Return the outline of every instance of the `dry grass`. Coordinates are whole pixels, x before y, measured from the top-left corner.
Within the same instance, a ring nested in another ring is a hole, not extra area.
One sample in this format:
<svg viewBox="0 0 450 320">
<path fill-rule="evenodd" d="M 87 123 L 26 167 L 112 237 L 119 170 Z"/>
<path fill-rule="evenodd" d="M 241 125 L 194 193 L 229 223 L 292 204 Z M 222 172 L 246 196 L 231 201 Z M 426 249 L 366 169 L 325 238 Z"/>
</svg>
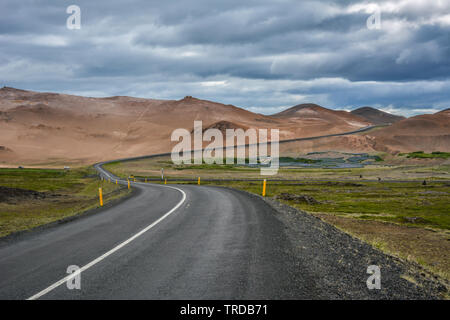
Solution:
<svg viewBox="0 0 450 320">
<path fill-rule="evenodd" d="M 323 213 L 314 213 L 314 215 L 346 232 L 371 244 L 384 252 L 408 261 L 412 261 L 421 265 L 429 270 L 445 279 L 450 280 L 450 234 L 446 231 L 438 231 L 417 227 L 405 226 L 386 222 L 363 220 Z"/>
<path fill-rule="evenodd" d="M 92 169 L 83 169 L 69 171 L 41 169 L 0 169 L 0 186 L 44 192 L 47 197 L 37 199 L 30 197 L 17 197 L 0 203 L 0 237 L 16 232 L 27 230 L 71 216 L 99 206 L 98 193 L 98 188 L 102 186 L 104 197 L 104 203 L 127 194 L 129 190 L 119 190 L 119 186 L 99 180 Z"/>
<path fill-rule="evenodd" d="M 277 175 L 268 179 L 304 180 L 293 183 L 268 181 L 267 196 L 271 197 L 284 193 L 313 196 L 320 204 L 296 203 L 289 201 L 283 202 L 320 217 L 327 222 L 387 253 L 405 260 L 414 261 L 433 273 L 450 281 L 450 183 L 429 182 L 438 179 L 449 179 L 450 165 L 443 163 L 437 163 L 432 160 L 414 160 L 409 165 L 403 157 L 397 164 L 386 165 L 386 163 L 355 169 L 281 169 Z M 262 181 L 223 181 L 207 182 L 207 178 L 220 179 L 262 179 L 258 169 L 234 167 L 189 166 L 175 167 L 168 158 L 154 158 L 142 160 L 108 165 L 108 169 L 121 176 L 133 175 L 158 178 L 162 167 L 170 184 L 170 178 L 189 178 L 202 177 L 202 184 L 221 185 L 240 189 L 259 194 L 262 189 Z M 412 180 L 406 183 L 384 182 L 390 180 Z M 383 182 L 367 182 L 366 179 L 376 179 L 382 177 Z M 429 183 L 425 186 L 421 184 L 424 179 Z M 347 182 L 332 182 L 340 180 L 350 180 Z M 322 179 L 328 181 L 311 181 Z"/>
<path fill-rule="evenodd" d="M 410 165 L 388 165 L 385 163 L 366 166 L 365 168 L 340 169 L 306 168 L 280 168 L 277 175 L 272 178 L 277 179 L 338 179 L 360 180 L 361 174 L 364 179 L 377 180 L 379 176 L 384 180 L 389 180 L 450 179 L 450 165 L 446 164 L 437 164 L 429 165 L 425 163 Z M 174 165 L 169 157 L 157 157 L 126 162 L 115 162 L 105 165 L 105 168 L 123 177 L 130 175 L 155 178 L 160 176 L 161 168 L 164 168 L 165 175 L 169 178 L 191 178 L 199 176 L 205 179 L 212 178 L 230 179 L 238 177 L 244 179 L 261 179 L 260 169 L 239 166 L 225 165 L 188 165 L 180 166 Z"/>
</svg>

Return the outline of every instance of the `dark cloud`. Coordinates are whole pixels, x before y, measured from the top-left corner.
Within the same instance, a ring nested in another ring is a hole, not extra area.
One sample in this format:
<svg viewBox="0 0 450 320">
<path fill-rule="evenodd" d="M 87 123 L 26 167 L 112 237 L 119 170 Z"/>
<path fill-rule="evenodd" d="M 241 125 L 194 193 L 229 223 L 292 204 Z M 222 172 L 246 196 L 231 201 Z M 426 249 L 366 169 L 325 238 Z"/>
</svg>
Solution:
<svg viewBox="0 0 450 320">
<path fill-rule="evenodd" d="M 219 1 L 202 0 L 158 1 L 133 0 L 129 1 L 75 1 L 81 8 L 82 30 L 68 30 L 65 26 L 67 6 L 75 3 L 71 0 L 20 1 L 6 0 L 0 3 L 0 68 L 3 84 L 36 90 L 59 91 L 100 96 L 121 94 L 160 98 L 179 98 L 187 94 L 230 103 L 268 113 L 277 108 L 307 101 L 313 101 L 331 107 L 355 107 L 362 105 L 401 106 L 403 111 L 410 105 L 411 110 L 444 108 L 450 99 L 449 88 L 450 58 L 450 3 L 419 0 L 376 1 L 381 11 L 381 30 L 368 30 L 365 22 L 374 10 L 364 1 L 275 1 L 262 0 L 240 1 L 235 0 Z"/>
</svg>

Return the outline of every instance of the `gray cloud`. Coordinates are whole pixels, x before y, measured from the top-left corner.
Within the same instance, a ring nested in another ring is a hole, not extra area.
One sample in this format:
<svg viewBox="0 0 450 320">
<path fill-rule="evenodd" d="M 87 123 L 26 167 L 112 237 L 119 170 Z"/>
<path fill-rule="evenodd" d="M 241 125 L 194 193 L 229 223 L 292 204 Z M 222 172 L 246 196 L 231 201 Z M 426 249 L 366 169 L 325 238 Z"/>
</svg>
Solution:
<svg viewBox="0 0 450 320">
<path fill-rule="evenodd" d="M 368 1 L 270 1 L 266 0 L 236 1 L 185 0 L 181 1 L 76 1 L 82 11 L 82 30 L 69 30 L 65 28 L 66 8 L 75 1 L 20 1 L 4 0 L 0 5 L 0 68 L 2 84 L 28 89 L 66 92 L 100 96 L 121 94 L 157 98 L 180 98 L 187 94 L 249 108 L 258 112 L 269 113 L 282 107 L 309 101 L 321 103 L 328 107 L 351 108 L 363 105 L 373 105 L 402 111 L 446 108 L 450 98 L 448 82 L 450 71 L 450 1 L 431 2 L 422 0 L 374 1 L 381 9 L 382 27 L 379 31 L 366 29 L 366 21 L 371 13 Z"/>
</svg>

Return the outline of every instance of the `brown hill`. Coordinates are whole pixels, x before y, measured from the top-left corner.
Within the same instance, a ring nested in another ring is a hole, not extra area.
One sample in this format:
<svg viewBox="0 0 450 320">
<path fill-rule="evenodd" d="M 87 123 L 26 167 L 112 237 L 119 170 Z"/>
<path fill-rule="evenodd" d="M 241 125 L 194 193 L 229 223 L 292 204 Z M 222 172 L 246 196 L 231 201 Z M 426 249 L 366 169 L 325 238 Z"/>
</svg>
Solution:
<svg viewBox="0 0 450 320">
<path fill-rule="evenodd" d="M 238 125 L 235 123 L 229 121 L 225 121 L 223 120 L 218 122 L 217 122 L 210 125 L 206 127 L 203 127 L 203 132 L 204 132 L 209 129 L 217 129 L 221 132 L 224 137 L 226 136 L 226 131 L 227 129 L 231 129 L 235 130 L 240 129 L 246 130 L 249 128 L 248 127 L 240 125 Z M 190 132 L 192 133 L 195 131 L 193 130 Z"/>
<path fill-rule="evenodd" d="M 347 152 L 387 152 L 393 154 L 404 152 L 423 151 L 427 152 L 440 151 L 450 152 L 450 109 L 448 109 L 437 113 L 425 115 L 421 115 L 405 119 L 397 122 L 392 125 L 375 130 L 353 135 L 326 138 L 317 140 L 294 142 L 281 145 L 280 151 L 285 153 L 294 154 L 300 150 L 305 153 L 316 151 L 327 151 L 331 150 Z"/>
<path fill-rule="evenodd" d="M 272 116 L 274 117 L 284 119 L 297 120 L 295 119 L 302 120 L 308 119 L 315 120 L 320 119 L 320 120 L 328 122 L 335 125 L 338 123 L 345 122 L 346 124 L 351 123 L 351 125 L 354 125 L 362 127 L 367 125 L 368 121 L 359 116 L 353 114 L 349 112 L 340 110 L 331 110 L 315 104 L 307 103 L 309 104 L 303 104 L 297 105 Z"/>
<path fill-rule="evenodd" d="M 399 121 L 405 119 L 405 117 L 401 116 L 394 115 L 371 107 L 361 107 L 350 112 L 374 124 L 378 125 L 387 124 L 391 124 Z"/>
<path fill-rule="evenodd" d="M 301 104 L 291 107 L 290 108 L 273 115 L 274 117 L 283 118 L 301 117 L 313 114 L 315 114 L 318 112 L 325 112 L 329 111 L 329 110 L 320 106 L 316 104 L 310 103 L 304 103 L 306 104 Z"/>
<path fill-rule="evenodd" d="M 379 145 L 383 145 L 388 152 L 406 152 L 419 150 L 428 152 L 437 151 L 450 151 L 450 109 L 448 109 L 437 113 L 431 114 L 421 115 L 402 120 L 388 127 L 373 132 L 370 135 L 374 137 Z"/>
<path fill-rule="evenodd" d="M 315 104 L 300 104 L 276 114 L 272 115 L 273 118 L 279 119 L 289 123 L 291 128 L 297 128 L 297 131 L 294 137 L 305 137 L 317 135 L 323 135 L 331 133 L 339 133 L 361 128 L 370 125 L 370 123 L 358 116 L 354 115 L 347 111 L 333 110 L 328 109 Z"/>
<path fill-rule="evenodd" d="M 198 99 L 188 96 L 180 100 L 158 100 L 119 96 L 104 98 L 92 98 L 63 94 L 35 92 L 5 87 L 0 90 L 0 145 L 6 145 L 15 152 L 0 153 L 0 162 L 11 163 L 11 153 L 15 164 L 57 164 L 70 162 L 84 164 L 102 160 L 170 151 L 174 144 L 170 140 L 171 132 L 178 127 L 192 131 L 194 120 L 203 120 L 203 128 L 217 128 L 221 130 L 228 128 L 276 128 L 280 129 L 280 138 L 285 139 L 341 132 L 366 126 L 368 123 L 346 112 L 331 111 L 324 108 L 315 116 L 296 117 L 268 116 L 254 113 L 234 106 Z"/>
<path fill-rule="evenodd" d="M 223 131 L 229 128 L 280 129 L 280 139 L 307 137 L 350 131 L 369 125 L 368 121 L 347 111 L 334 111 L 315 105 L 301 105 L 272 116 L 258 114 L 233 106 L 194 98 L 189 96 L 179 100 L 157 100 L 120 96 L 104 98 L 92 98 L 63 94 L 34 92 L 3 87 L 0 91 L 0 146 L 5 146 L 0 152 L 0 164 L 12 164 L 59 165 L 63 163 L 80 164 L 90 164 L 97 161 L 164 152 L 169 152 L 175 143 L 169 140 L 174 129 L 184 128 L 192 132 L 194 120 L 203 120 L 203 128 L 216 128 Z M 413 141 L 415 132 L 420 132 L 420 128 L 428 128 L 428 133 L 420 135 L 421 139 L 445 139 L 448 134 L 448 117 L 439 116 L 440 120 L 430 116 L 409 122 L 404 129 L 401 124 L 414 118 L 403 120 L 393 125 L 393 137 L 409 135 L 408 144 L 400 144 L 401 139 L 389 137 L 391 127 L 374 132 L 372 136 L 365 135 L 340 138 L 340 142 L 336 144 L 336 139 L 328 139 L 320 142 L 320 148 L 338 149 L 403 150 L 414 145 L 413 151 L 418 149 L 422 142 Z M 445 120 L 441 127 L 436 128 L 433 122 Z M 439 147 L 445 142 L 434 143 Z M 447 151 L 444 147 L 435 150 Z M 304 151 L 300 146 L 299 153 Z"/>
</svg>

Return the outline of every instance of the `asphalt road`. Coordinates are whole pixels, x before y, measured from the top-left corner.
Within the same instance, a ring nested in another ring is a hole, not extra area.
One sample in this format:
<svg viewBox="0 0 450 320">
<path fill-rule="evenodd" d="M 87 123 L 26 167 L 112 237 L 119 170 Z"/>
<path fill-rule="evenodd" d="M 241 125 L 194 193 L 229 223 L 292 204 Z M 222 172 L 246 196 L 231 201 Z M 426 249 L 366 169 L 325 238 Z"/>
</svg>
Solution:
<svg viewBox="0 0 450 320">
<path fill-rule="evenodd" d="M 139 190 L 137 195 L 99 213 L 87 216 L 68 223 L 28 234 L 0 245 L 0 299 L 180 299 L 299 298 L 309 295 L 300 287 L 296 287 L 294 279 L 297 271 L 290 257 L 291 250 L 290 243 L 283 231 L 284 227 L 274 216 L 271 208 L 262 201 L 252 201 L 244 194 L 234 190 L 199 186 L 169 186 L 133 183 Z M 69 275 L 65 272 L 70 264 L 82 267 L 80 290 L 69 290 L 64 279 Z"/>
<path fill-rule="evenodd" d="M 259 198 L 233 189 L 192 185 L 164 185 L 132 183 L 137 192 L 134 196 L 116 205 L 61 225 L 27 233 L 0 243 L 0 299 L 280 299 L 431 298 L 436 298 L 400 277 L 406 269 L 370 247 L 306 214 L 294 213 L 281 218 L 283 210 L 278 210 Z M 376 293 L 366 288 L 367 266 L 373 263 L 382 265 L 383 270 L 389 271 L 383 279 L 383 289 Z M 68 277 L 67 268 L 73 265 L 81 267 L 81 289 L 67 289 Z M 106 178 L 114 177 L 97 165 L 97 170 Z"/>
<path fill-rule="evenodd" d="M 359 129 L 347 132 L 331 134 L 318 136 L 298 138 L 288 139 L 279 141 L 279 144 L 294 142 L 299 141 L 307 141 L 320 139 L 324 138 L 342 136 L 351 135 L 368 131 L 378 127 L 383 127 L 386 125 L 371 125 Z M 142 156 L 132 157 L 121 159 L 113 160 L 116 161 L 132 161 L 136 160 L 152 158 L 166 156 L 170 156 L 172 153 L 160 153 L 158 154 L 146 155 Z M 255 146 L 251 144 L 244 144 L 246 145 L 241 145 L 235 147 L 246 147 Z M 223 148 L 225 151 L 228 147 L 224 147 Z M 191 152 L 195 152 L 197 150 L 191 150 Z M 234 147 L 229 147 L 230 148 L 236 148 Z M 200 150 L 205 150 L 204 148 Z"/>
<path fill-rule="evenodd" d="M 0 242 L 0 299 L 327 299 L 420 299 L 437 298 L 435 285 L 418 286 L 402 278 L 410 268 L 307 214 L 272 205 L 253 195 L 232 189 L 191 185 L 162 185 L 131 182 L 136 194 L 114 206 L 105 208 L 96 214 L 86 215 L 67 223 L 30 232 Z M 366 267 L 373 264 L 379 265 L 384 269 L 382 290 L 369 291 L 366 285 Z M 72 283 L 74 274 L 67 274 L 68 266 L 80 266 L 80 289 L 69 289 L 67 283 Z M 105 178 L 117 179 L 98 164 L 94 167 Z M 119 180 L 122 185 L 128 182 Z"/>
</svg>

